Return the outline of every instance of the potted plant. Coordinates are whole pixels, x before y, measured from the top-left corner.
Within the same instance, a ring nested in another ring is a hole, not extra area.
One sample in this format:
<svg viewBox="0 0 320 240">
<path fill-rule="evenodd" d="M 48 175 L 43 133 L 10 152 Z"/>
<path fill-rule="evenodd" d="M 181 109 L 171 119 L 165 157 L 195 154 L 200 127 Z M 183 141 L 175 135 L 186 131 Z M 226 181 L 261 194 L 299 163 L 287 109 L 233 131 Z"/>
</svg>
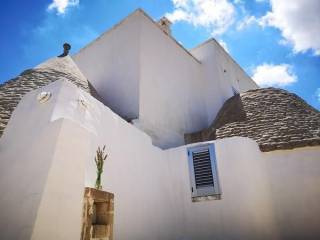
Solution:
<svg viewBox="0 0 320 240">
<path fill-rule="evenodd" d="M 103 168 L 105 159 L 107 158 L 108 154 L 105 153 L 105 144 L 102 149 L 99 146 L 96 152 L 95 161 L 97 169 L 97 176 L 95 184 L 95 188 L 99 190 L 102 190 L 101 180 L 101 176 L 103 172 Z"/>
</svg>

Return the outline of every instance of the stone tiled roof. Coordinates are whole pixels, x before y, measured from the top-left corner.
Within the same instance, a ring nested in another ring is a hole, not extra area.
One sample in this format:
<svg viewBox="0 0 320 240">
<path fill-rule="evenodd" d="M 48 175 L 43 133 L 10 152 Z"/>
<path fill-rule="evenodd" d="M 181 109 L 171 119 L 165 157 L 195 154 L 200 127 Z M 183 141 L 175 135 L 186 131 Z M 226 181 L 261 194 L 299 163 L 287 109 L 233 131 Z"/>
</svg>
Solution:
<svg viewBox="0 0 320 240">
<path fill-rule="evenodd" d="M 263 88 L 248 91 L 239 95 L 234 96 L 226 101 L 215 120 L 209 128 L 197 133 L 190 134 L 186 134 L 185 138 L 187 143 L 211 140 L 237 136 L 248 137 L 256 141 L 262 151 L 269 151 L 281 149 L 290 149 L 298 147 L 311 146 L 320 145 L 320 112 L 309 105 L 298 96 L 281 89 L 271 88 Z"/>
<path fill-rule="evenodd" d="M 71 82 L 90 94 L 99 99 L 98 95 L 94 89 L 76 66 L 71 57 L 68 56 L 63 58 L 55 58 L 51 59 L 44 63 L 39 65 L 33 69 L 27 70 L 23 72 L 17 77 L 6 82 L 0 85 L 0 138 L 8 122 L 13 111 L 16 107 L 23 96 L 28 92 L 44 86 L 48 84 L 57 80 L 66 80 Z"/>
</svg>

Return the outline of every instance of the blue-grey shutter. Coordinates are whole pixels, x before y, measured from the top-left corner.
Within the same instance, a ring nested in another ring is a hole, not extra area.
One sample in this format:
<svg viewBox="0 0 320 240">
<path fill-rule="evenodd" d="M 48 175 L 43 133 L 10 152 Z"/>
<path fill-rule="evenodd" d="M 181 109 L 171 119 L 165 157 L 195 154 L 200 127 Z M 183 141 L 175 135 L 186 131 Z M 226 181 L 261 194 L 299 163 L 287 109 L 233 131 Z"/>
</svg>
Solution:
<svg viewBox="0 0 320 240">
<path fill-rule="evenodd" d="M 217 172 L 216 163 L 215 151 L 214 144 L 207 145 L 194 147 L 188 149 L 188 153 L 190 176 L 192 197 L 219 195 L 220 191 Z"/>
</svg>

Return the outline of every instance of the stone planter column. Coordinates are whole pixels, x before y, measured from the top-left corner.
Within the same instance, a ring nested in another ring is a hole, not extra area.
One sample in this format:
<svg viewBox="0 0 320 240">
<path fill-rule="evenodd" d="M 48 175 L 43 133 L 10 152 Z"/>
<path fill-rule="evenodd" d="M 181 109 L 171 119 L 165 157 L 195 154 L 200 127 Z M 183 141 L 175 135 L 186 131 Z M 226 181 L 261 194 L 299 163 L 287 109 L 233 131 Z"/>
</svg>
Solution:
<svg viewBox="0 0 320 240">
<path fill-rule="evenodd" d="M 82 229 L 81 236 L 81 240 L 113 240 L 113 233 L 114 201 L 114 195 L 115 194 L 91 188 L 86 187 L 84 193 L 83 216 Z"/>
</svg>

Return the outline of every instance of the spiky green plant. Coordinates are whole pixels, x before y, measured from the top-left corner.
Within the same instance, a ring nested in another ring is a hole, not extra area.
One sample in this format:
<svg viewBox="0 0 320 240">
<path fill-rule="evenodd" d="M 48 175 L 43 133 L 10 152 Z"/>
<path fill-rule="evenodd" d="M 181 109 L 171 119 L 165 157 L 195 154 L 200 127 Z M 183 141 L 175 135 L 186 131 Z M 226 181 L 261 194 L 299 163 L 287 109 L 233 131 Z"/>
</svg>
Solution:
<svg viewBox="0 0 320 240">
<path fill-rule="evenodd" d="M 95 161 L 97 169 L 97 176 L 95 185 L 96 189 L 102 190 L 101 179 L 101 175 L 103 172 L 103 168 L 104 162 L 108 155 L 104 152 L 105 150 L 105 144 L 101 150 L 99 146 L 96 152 Z"/>
</svg>

